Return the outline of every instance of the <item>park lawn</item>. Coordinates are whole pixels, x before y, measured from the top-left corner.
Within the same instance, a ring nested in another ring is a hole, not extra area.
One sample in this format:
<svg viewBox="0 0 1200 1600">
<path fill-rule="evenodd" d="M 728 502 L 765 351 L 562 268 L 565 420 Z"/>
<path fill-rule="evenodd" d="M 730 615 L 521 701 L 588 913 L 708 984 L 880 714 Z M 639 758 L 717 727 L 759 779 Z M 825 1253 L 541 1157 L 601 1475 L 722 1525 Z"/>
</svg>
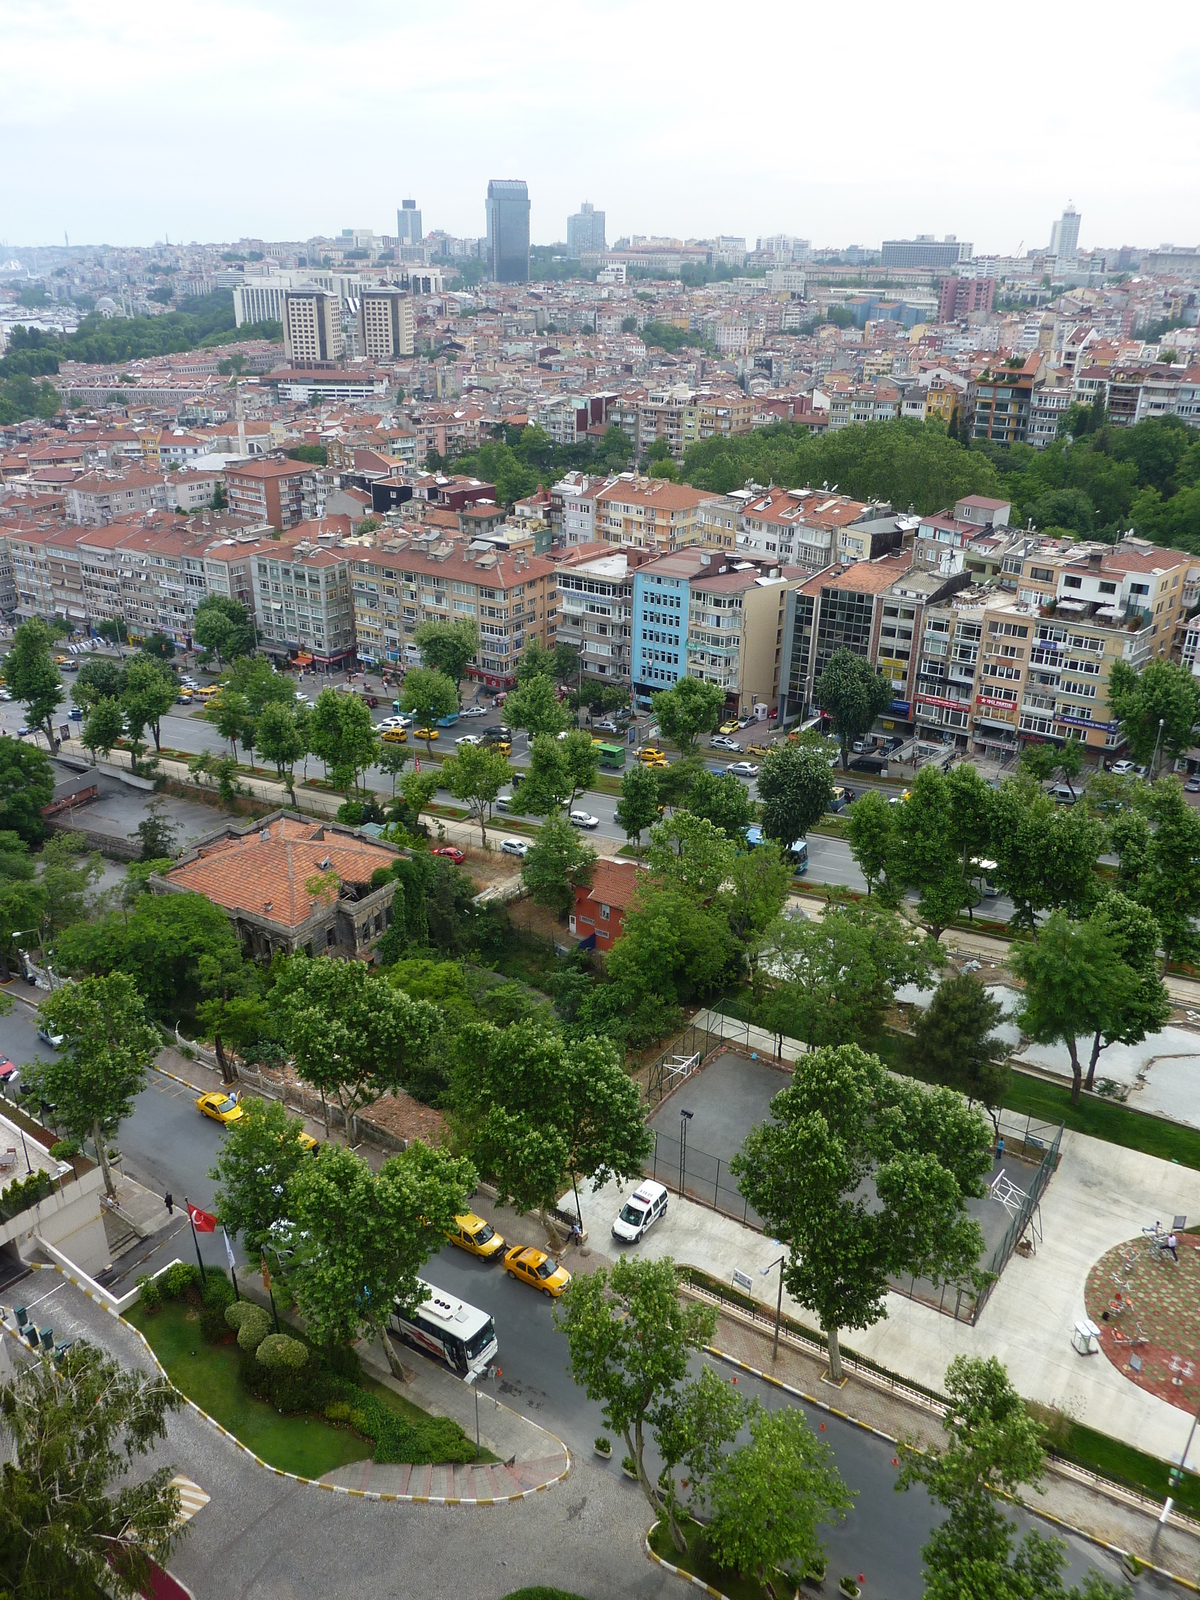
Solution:
<svg viewBox="0 0 1200 1600">
<path fill-rule="evenodd" d="M 732 1600 L 771 1600 L 769 1592 L 756 1578 L 737 1575 L 717 1565 L 704 1547 L 704 1529 L 694 1521 L 684 1522 L 684 1532 L 689 1546 L 685 1552 L 676 1551 L 666 1519 L 656 1523 L 649 1536 L 650 1548 L 662 1559 L 699 1579 Z"/>
<path fill-rule="evenodd" d="M 270 1466 L 316 1480 L 336 1467 L 372 1457 L 374 1445 L 347 1428 L 335 1427 L 316 1415 L 280 1415 L 272 1406 L 250 1395 L 241 1382 L 237 1344 L 213 1346 L 202 1341 L 196 1307 L 167 1301 L 157 1313 L 149 1316 L 138 1306 L 125 1313 L 128 1320 L 143 1333 L 174 1385 Z"/>
</svg>

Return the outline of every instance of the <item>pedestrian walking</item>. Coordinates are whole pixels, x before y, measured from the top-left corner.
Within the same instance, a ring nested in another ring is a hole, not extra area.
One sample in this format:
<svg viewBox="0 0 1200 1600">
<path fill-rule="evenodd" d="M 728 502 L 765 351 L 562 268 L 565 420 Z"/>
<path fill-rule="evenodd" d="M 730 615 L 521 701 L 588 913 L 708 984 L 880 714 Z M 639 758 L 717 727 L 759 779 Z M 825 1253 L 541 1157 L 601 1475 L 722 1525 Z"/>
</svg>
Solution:
<svg viewBox="0 0 1200 1600">
<path fill-rule="evenodd" d="M 168 1191 L 164 1197 L 164 1203 L 169 1215 L 173 1214 L 174 1204 L 172 1192 Z"/>
<path fill-rule="evenodd" d="M 1173 1231 L 1167 1237 L 1164 1249 L 1171 1254 L 1174 1260 L 1178 1263 L 1177 1237 Z"/>
<path fill-rule="evenodd" d="M 1002 1135 L 996 1139 L 996 1160 L 1003 1160 L 1005 1151 L 1005 1142 Z"/>
</svg>

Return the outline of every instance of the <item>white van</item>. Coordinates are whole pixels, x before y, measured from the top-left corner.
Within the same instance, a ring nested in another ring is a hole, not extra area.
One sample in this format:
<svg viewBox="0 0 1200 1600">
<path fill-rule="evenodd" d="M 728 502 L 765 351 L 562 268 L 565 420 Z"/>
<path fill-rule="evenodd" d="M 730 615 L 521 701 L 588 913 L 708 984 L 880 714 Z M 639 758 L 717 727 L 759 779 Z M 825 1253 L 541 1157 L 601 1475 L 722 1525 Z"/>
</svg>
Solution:
<svg viewBox="0 0 1200 1600">
<path fill-rule="evenodd" d="M 668 1191 L 662 1184 L 647 1180 L 629 1198 L 612 1226 L 612 1237 L 625 1242 L 637 1242 L 666 1211 L 668 1202 Z"/>
</svg>

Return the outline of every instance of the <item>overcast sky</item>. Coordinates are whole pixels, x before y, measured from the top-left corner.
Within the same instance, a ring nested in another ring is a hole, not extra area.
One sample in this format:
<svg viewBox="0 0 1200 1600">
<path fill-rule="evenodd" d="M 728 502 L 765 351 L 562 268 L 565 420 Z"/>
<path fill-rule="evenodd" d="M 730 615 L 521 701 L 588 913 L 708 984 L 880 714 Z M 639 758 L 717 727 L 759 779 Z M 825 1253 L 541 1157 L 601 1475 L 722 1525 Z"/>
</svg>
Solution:
<svg viewBox="0 0 1200 1600">
<path fill-rule="evenodd" d="M 427 228 L 482 235 L 487 179 L 516 176 L 529 182 L 534 243 L 565 239 L 565 218 L 585 198 L 606 211 L 609 243 L 625 233 L 760 235 L 784 230 L 823 244 L 878 246 L 883 237 L 954 233 L 989 253 L 1047 244 L 1052 220 L 1072 198 L 1082 214 L 1080 246 L 1200 242 L 1200 6 L 1167 0 L 1026 3 L 826 4 L 652 0 L 504 4 L 474 0 L 168 0 L 0 0 L 0 243 L 151 243 L 157 240 L 301 239 L 358 225 L 391 234 L 400 198 L 416 197 Z"/>
</svg>

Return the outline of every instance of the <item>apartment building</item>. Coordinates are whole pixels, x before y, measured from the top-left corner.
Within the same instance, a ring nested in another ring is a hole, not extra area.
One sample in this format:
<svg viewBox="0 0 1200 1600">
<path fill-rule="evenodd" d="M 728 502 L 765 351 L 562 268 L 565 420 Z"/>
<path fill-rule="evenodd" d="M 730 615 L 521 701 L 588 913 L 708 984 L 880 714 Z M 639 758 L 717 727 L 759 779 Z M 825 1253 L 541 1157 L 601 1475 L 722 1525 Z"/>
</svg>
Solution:
<svg viewBox="0 0 1200 1600">
<path fill-rule="evenodd" d="M 835 566 L 803 582 L 788 598 L 785 611 L 783 647 L 784 672 L 781 684 L 780 719 L 807 715 L 813 704 L 814 685 L 836 650 L 844 647 L 869 660 L 880 637 L 880 618 L 883 593 L 908 572 L 913 562 L 912 549 L 899 550 L 873 560 Z"/>
<path fill-rule="evenodd" d="M 554 565 L 543 557 L 496 548 L 485 540 L 450 538 L 435 530 L 352 553 L 353 604 L 359 659 L 373 664 L 413 659 L 412 635 L 423 620 L 450 621 L 467 618 L 477 622 L 482 642 L 469 674 L 501 689 L 514 686 L 517 661 L 530 642 L 552 649 L 557 639 L 559 599 Z"/>
<path fill-rule="evenodd" d="M 101 526 L 123 516 L 156 510 L 168 510 L 169 491 L 165 473 L 152 473 L 134 468 L 121 473 L 90 473 L 75 479 L 66 489 L 67 516 L 73 523 Z"/>
<path fill-rule="evenodd" d="M 774 711 L 778 701 L 787 596 L 798 589 L 807 575 L 795 569 L 773 567 L 766 572 L 737 563 L 733 570 L 713 573 L 710 566 L 691 581 L 686 640 L 687 674 L 723 688 L 728 710 L 744 716 L 761 706 Z"/>
<path fill-rule="evenodd" d="M 346 349 L 342 330 L 339 296 L 320 290 L 286 292 L 283 303 L 284 351 L 288 366 L 301 366 L 311 363 L 333 366 L 342 358 Z"/>
<path fill-rule="evenodd" d="M 902 534 L 886 503 L 865 503 L 824 491 L 750 485 L 733 495 L 741 504 L 737 545 L 738 551 L 752 557 L 771 558 L 816 573 L 840 560 L 870 559 L 902 544 Z"/>
<path fill-rule="evenodd" d="M 569 546 L 563 554 L 554 558 L 559 602 L 557 641 L 579 650 L 584 671 L 589 674 L 626 683 L 631 682 L 634 578 L 640 552 L 627 549 L 615 551 L 601 543 Z"/>
<path fill-rule="evenodd" d="M 982 575 L 971 563 L 971 555 L 982 555 L 988 548 L 988 535 L 994 535 L 992 543 L 1007 550 L 1012 542 L 1007 532 L 1011 503 L 980 496 L 969 496 L 959 500 L 954 507 L 919 519 L 914 538 L 914 558 L 919 566 L 947 575 L 966 570 Z"/>
<path fill-rule="evenodd" d="M 614 482 L 612 475 L 599 476 L 578 472 L 569 472 L 551 487 L 548 513 L 555 543 L 564 546 L 586 545 L 594 542 L 596 536 L 595 515 L 595 493 Z"/>
<path fill-rule="evenodd" d="M 704 533 L 698 508 L 706 501 L 717 498 L 706 492 L 662 479 L 623 474 L 596 494 L 594 511 L 595 537 L 609 544 L 627 545 L 667 552 L 701 541 Z"/>
<path fill-rule="evenodd" d="M 943 607 L 930 607 L 922 643 L 915 710 L 918 729 L 996 757 L 1011 753 L 1025 740 L 1078 738 L 1099 757 L 1121 747 L 1121 733 L 1108 705 L 1108 683 L 1113 661 L 1123 659 L 1136 669 L 1172 651 L 1187 608 L 1184 593 L 1191 556 L 1130 538 L 1118 545 L 1033 543 L 1021 553 L 1014 589 L 974 586 Z"/>
<path fill-rule="evenodd" d="M 355 653 L 355 611 L 352 593 L 352 566 L 350 550 L 322 541 L 320 525 L 302 522 L 283 541 L 265 540 L 244 551 L 253 586 L 253 602 L 260 648 L 281 657 L 310 652 L 319 667 L 340 667 L 352 663 Z"/>
<path fill-rule="evenodd" d="M 1015 357 L 1006 365 L 985 370 L 968 388 L 968 409 L 971 415 L 972 437 L 1007 444 L 1027 442 L 1033 392 L 1044 374 L 1044 356 L 1036 351 L 1021 361 Z"/>
<path fill-rule="evenodd" d="M 589 429 L 606 427 L 609 412 L 616 398 L 614 394 L 600 394 L 589 396 L 571 394 L 546 397 L 537 408 L 531 420 L 545 432 L 554 444 L 571 445 L 586 439 Z"/>
<path fill-rule="evenodd" d="M 414 325 L 412 295 L 391 289 L 363 290 L 358 300 L 356 316 L 358 340 L 361 354 L 371 361 L 390 360 L 414 354 Z"/>
<path fill-rule="evenodd" d="M 755 402 L 740 389 L 724 391 L 694 390 L 682 385 L 674 385 L 647 394 L 636 406 L 636 425 L 633 437 L 635 449 L 639 456 L 658 440 L 665 440 L 674 459 L 680 462 L 689 445 L 703 439 L 748 434 L 754 425 Z M 625 424 L 623 408 L 612 407 L 612 420 L 619 425 Z"/>
<path fill-rule="evenodd" d="M 312 467 L 290 461 L 264 460 L 248 460 L 225 466 L 224 478 L 230 511 L 264 522 L 284 533 L 303 521 L 320 516 L 323 500 L 322 485 L 318 474 Z"/>
</svg>

